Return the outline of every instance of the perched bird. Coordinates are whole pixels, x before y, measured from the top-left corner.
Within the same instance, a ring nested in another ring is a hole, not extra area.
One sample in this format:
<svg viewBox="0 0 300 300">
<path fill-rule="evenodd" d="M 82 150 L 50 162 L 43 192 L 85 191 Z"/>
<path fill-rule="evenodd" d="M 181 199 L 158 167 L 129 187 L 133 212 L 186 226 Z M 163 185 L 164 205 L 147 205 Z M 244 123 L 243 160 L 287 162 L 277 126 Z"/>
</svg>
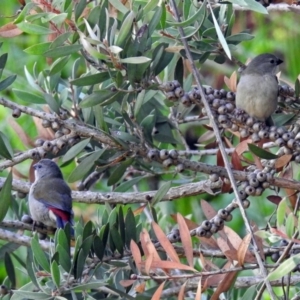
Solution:
<svg viewBox="0 0 300 300">
<path fill-rule="evenodd" d="M 64 180 L 60 169 L 55 162 L 49 159 L 43 159 L 33 165 L 35 172 L 35 180 L 30 189 L 29 196 L 29 208 L 32 218 L 36 222 L 41 222 L 47 226 L 62 228 L 68 223 L 73 224 L 73 218 L 72 203 L 71 190 Z"/>
<path fill-rule="evenodd" d="M 278 86 L 278 81 L 275 73 L 278 65 L 282 63 L 283 61 L 272 54 L 265 53 L 257 56 L 248 64 L 243 72 L 242 72 L 240 80 L 237 86 L 236 97 L 236 104 L 237 108 L 242 109 L 251 116 L 261 121 L 265 121 L 267 125 L 274 125 L 271 116 L 277 108 Z"/>
</svg>

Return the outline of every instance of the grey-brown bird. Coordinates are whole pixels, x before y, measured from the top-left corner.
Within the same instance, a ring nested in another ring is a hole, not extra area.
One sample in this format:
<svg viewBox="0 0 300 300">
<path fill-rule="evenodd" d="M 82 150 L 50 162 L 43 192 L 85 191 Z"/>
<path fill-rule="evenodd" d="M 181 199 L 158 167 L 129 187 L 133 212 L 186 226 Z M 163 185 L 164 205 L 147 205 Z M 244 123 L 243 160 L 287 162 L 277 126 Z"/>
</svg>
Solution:
<svg viewBox="0 0 300 300">
<path fill-rule="evenodd" d="M 243 72 L 242 72 L 240 80 L 237 86 L 236 97 L 236 107 L 243 110 L 251 116 L 261 121 L 265 121 L 267 125 L 274 125 L 271 116 L 277 108 L 278 86 L 278 81 L 275 74 L 278 65 L 282 63 L 283 61 L 272 54 L 266 53 L 257 56 L 248 64 Z"/>
</svg>

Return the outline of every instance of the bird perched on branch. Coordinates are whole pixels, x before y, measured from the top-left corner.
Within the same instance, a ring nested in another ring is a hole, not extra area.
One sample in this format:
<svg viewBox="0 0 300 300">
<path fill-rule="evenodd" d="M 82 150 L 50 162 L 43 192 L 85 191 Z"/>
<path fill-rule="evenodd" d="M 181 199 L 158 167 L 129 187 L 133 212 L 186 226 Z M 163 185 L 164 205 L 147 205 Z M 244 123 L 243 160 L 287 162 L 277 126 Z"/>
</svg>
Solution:
<svg viewBox="0 0 300 300">
<path fill-rule="evenodd" d="M 73 224 L 73 218 L 72 203 L 71 190 L 64 180 L 60 169 L 55 162 L 49 159 L 43 159 L 33 165 L 35 172 L 35 180 L 30 189 L 29 196 L 29 209 L 32 217 L 35 222 L 42 222 L 44 225 L 53 227 L 62 228 L 68 223 Z M 71 233 L 73 234 L 73 228 Z"/>
<path fill-rule="evenodd" d="M 276 55 L 266 53 L 257 56 L 248 64 L 243 72 L 242 72 L 240 80 L 237 86 L 236 97 L 236 104 L 237 108 L 242 109 L 252 117 L 265 122 L 269 126 L 274 125 L 271 116 L 277 108 L 278 86 L 278 81 L 275 74 L 278 65 L 282 63 L 283 61 L 275 56 Z"/>
</svg>

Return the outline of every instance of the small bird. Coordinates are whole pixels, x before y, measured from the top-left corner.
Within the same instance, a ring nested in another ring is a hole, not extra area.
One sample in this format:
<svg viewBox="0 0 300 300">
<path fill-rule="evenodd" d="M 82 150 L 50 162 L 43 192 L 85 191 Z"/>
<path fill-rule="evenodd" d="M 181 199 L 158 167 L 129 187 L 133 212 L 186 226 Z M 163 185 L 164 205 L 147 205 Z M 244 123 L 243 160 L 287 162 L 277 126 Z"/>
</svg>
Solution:
<svg viewBox="0 0 300 300">
<path fill-rule="evenodd" d="M 237 86 L 236 97 L 236 106 L 247 113 L 252 117 L 264 122 L 270 126 L 274 124 L 271 116 L 277 108 L 278 86 L 278 81 L 275 74 L 278 65 L 282 63 L 283 61 L 275 56 L 276 55 L 266 53 L 257 56 L 248 64 L 243 72 L 242 72 L 240 80 Z"/>
<path fill-rule="evenodd" d="M 72 203 L 71 190 L 64 180 L 60 169 L 55 162 L 49 159 L 43 159 L 33 165 L 35 172 L 35 180 L 30 189 L 29 196 L 29 208 L 33 221 L 38 222 L 42 222 L 44 225 L 59 228 L 64 228 L 65 224 L 69 222 L 73 226 L 73 218 Z M 73 227 L 71 233 L 73 235 Z"/>
</svg>

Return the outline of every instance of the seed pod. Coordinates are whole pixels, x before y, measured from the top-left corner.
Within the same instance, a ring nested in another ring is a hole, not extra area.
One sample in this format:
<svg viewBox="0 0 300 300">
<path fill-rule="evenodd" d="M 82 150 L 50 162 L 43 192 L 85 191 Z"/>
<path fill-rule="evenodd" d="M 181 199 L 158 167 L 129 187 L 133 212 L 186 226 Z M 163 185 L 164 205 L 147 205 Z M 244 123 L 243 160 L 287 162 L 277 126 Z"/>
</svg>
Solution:
<svg viewBox="0 0 300 300">
<path fill-rule="evenodd" d="M 70 133 L 71 132 L 70 129 L 64 127 L 63 126 L 61 130 L 64 135 L 66 135 Z"/>
<path fill-rule="evenodd" d="M 261 139 L 257 133 L 255 131 L 251 136 L 251 138 L 254 144 L 255 143 L 256 143 L 260 141 Z"/>
<path fill-rule="evenodd" d="M 180 98 L 184 95 L 184 91 L 181 87 L 177 87 L 175 90 L 175 92 L 174 92 L 176 97 L 179 98 Z"/>
<path fill-rule="evenodd" d="M 9 293 L 9 292 L 8 288 L 4 285 L 2 284 L 0 287 L 0 295 L 4 296 L 5 295 Z"/>
<path fill-rule="evenodd" d="M 248 129 L 244 128 L 243 127 L 240 131 L 240 136 L 243 138 L 245 138 L 249 136 L 249 132 Z"/>
<path fill-rule="evenodd" d="M 51 142 L 49 141 L 45 141 L 42 146 L 44 150 L 48 152 L 51 151 L 53 146 Z"/>
<path fill-rule="evenodd" d="M 262 187 L 257 187 L 255 190 L 255 196 L 259 196 L 262 195 L 262 194 L 264 190 Z"/>
<path fill-rule="evenodd" d="M 39 240 L 45 240 L 47 238 L 47 234 L 43 233 L 38 232 L 40 233 L 38 233 Z"/>
<path fill-rule="evenodd" d="M 45 158 L 47 156 L 47 152 L 42 148 L 41 148 L 38 150 L 40 158 Z"/>
<path fill-rule="evenodd" d="M 275 140 L 279 138 L 279 134 L 276 132 L 272 132 L 274 131 L 270 132 L 269 137 L 270 139 L 274 141 Z"/>
<path fill-rule="evenodd" d="M 295 144 L 295 140 L 293 139 L 289 139 L 287 142 L 287 146 L 292 149 L 293 147 L 294 149 Z"/>
<path fill-rule="evenodd" d="M 212 225 L 210 221 L 208 220 L 206 220 L 202 222 L 201 227 L 206 230 L 210 230 L 210 229 Z"/>
<path fill-rule="evenodd" d="M 245 209 L 249 208 L 250 204 L 250 201 L 248 200 L 243 200 L 242 204 L 243 202 L 243 208 Z"/>
<path fill-rule="evenodd" d="M 227 92 L 225 89 L 220 89 L 220 91 L 219 91 L 221 95 L 221 98 L 226 98 Z"/>
<path fill-rule="evenodd" d="M 180 173 L 184 171 L 185 169 L 183 164 L 178 164 L 175 169 L 178 173 Z"/>
<path fill-rule="evenodd" d="M 259 186 L 259 182 L 260 183 L 256 177 L 254 178 L 249 179 L 249 182 L 250 186 L 255 187 L 255 188 Z"/>
<path fill-rule="evenodd" d="M 233 219 L 232 214 L 228 214 L 225 220 L 227 222 L 229 222 Z"/>
<path fill-rule="evenodd" d="M 246 194 L 249 195 L 254 195 L 255 193 L 255 188 L 249 185 L 249 187 L 248 185 L 245 189 Z"/>
<path fill-rule="evenodd" d="M 278 128 L 277 129 L 277 133 L 281 136 L 286 132 L 284 128 L 280 127 Z"/>
<path fill-rule="evenodd" d="M 178 158 L 178 154 L 177 150 L 173 149 L 169 151 L 169 156 L 173 159 L 177 159 Z"/>
<path fill-rule="evenodd" d="M 170 158 L 169 158 L 165 160 L 164 159 L 162 163 L 163 165 L 163 166 L 168 168 L 168 167 L 172 166 L 173 162 L 174 161 Z"/>
<path fill-rule="evenodd" d="M 21 110 L 18 108 L 14 108 L 16 109 L 13 109 L 12 113 L 12 117 L 17 118 L 19 118 L 21 115 Z"/>
<path fill-rule="evenodd" d="M 285 144 L 284 140 L 281 138 L 279 138 L 275 140 L 275 144 L 280 147 L 284 146 Z"/>
<path fill-rule="evenodd" d="M 239 193 L 241 201 L 242 200 L 246 199 L 248 195 L 246 193 L 244 190 L 240 190 Z"/>
<path fill-rule="evenodd" d="M 266 189 L 270 187 L 270 183 L 266 181 L 262 183 L 262 185 L 263 189 Z"/>
<path fill-rule="evenodd" d="M 213 223 L 209 231 L 213 234 L 217 232 L 219 229 L 219 227 L 217 225 Z"/>
<path fill-rule="evenodd" d="M 67 140 L 69 146 L 72 146 L 76 144 L 80 141 L 80 138 L 78 137 L 73 137 L 69 139 L 68 138 L 68 142 Z"/>
<path fill-rule="evenodd" d="M 174 92 L 172 91 L 166 93 L 166 98 L 171 101 L 173 101 L 177 100 L 177 98 Z"/>
<path fill-rule="evenodd" d="M 225 220 L 226 219 L 228 215 L 228 211 L 225 209 L 221 209 L 218 211 L 218 215 L 221 219 Z"/>
<path fill-rule="evenodd" d="M 175 88 L 175 86 L 173 82 L 168 82 L 166 83 L 162 86 L 164 91 L 166 92 L 173 91 Z"/>
<path fill-rule="evenodd" d="M 56 145 L 53 145 L 52 152 L 55 156 L 60 150 Z"/>
<path fill-rule="evenodd" d="M 211 95 L 207 95 L 207 101 L 210 103 L 212 103 L 215 99 L 213 95 L 214 94 L 209 94 Z"/>
<path fill-rule="evenodd" d="M 175 85 L 173 86 L 177 88 L 180 87 L 181 87 L 181 86 L 178 80 L 174 80 L 171 82 Z"/>
<path fill-rule="evenodd" d="M 28 215 L 27 216 L 26 214 L 22 216 L 21 221 L 22 222 L 28 224 L 32 224 L 33 223 L 33 219 Z"/>
<path fill-rule="evenodd" d="M 235 108 L 233 104 L 231 103 L 226 103 L 225 105 L 227 112 L 232 112 L 234 109 Z"/>
<path fill-rule="evenodd" d="M 154 149 L 152 149 L 148 151 L 147 156 L 150 160 L 152 160 L 158 158 L 159 154 L 158 150 Z"/>
<path fill-rule="evenodd" d="M 258 172 L 256 175 L 256 177 L 259 182 L 263 182 L 266 181 L 267 176 L 266 175 L 264 172 Z"/>
<path fill-rule="evenodd" d="M 206 232 L 207 232 L 204 228 L 203 229 L 201 225 L 200 228 L 199 226 L 196 230 L 196 235 L 200 237 L 205 237 L 206 236 Z"/>
<path fill-rule="evenodd" d="M 49 120 L 43 119 L 42 122 L 42 126 L 45 128 L 47 128 L 51 127 L 51 122 Z"/>
<path fill-rule="evenodd" d="M 220 99 L 221 98 L 221 94 L 220 91 L 216 90 L 214 92 L 214 96 L 215 98 L 219 98 Z"/>
<path fill-rule="evenodd" d="M 54 121 L 51 123 L 52 130 L 53 129 L 55 131 L 59 130 L 60 128 L 60 124 L 58 122 Z"/>
<path fill-rule="evenodd" d="M 64 109 L 60 109 L 59 116 L 62 120 L 64 120 L 68 119 L 68 111 Z"/>
<path fill-rule="evenodd" d="M 217 182 L 219 179 L 220 178 L 218 174 L 214 173 L 212 174 L 210 174 L 209 177 L 210 181 L 213 182 Z"/>
<path fill-rule="evenodd" d="M 272 253 L 271 258 L 271 259 L 273 262 L 277 262 L 278 258 L 279 260 L 280 255 L 279 254 L 279 250 L 278 252 Z"/>
<path fill-rule="evenodd" d="M 246 121 L 246 125 L 250 127 L 252 127 L 254 123 L 254 118 L 250 117 L 248 117 Z"/>
<path fill-rule="evenodd" d="M 198 100 L 198 95 L 195 91 L 192 91 L 188 92 L 188 95 L 191 100 L 194 101 Z"/>
<path fill-rule="evenodd" d="M 45 141 L 42 139 L 40 138 L 35 141 L 35 146 L 37 147 L 41 147 L 44 143 Z"/>
<path fill-rule="evenodd" d="M 205 90 L 206 95 L 213 94 L 214 93 L 214 89 L 211 87 L 206 87 Z"/>
<path fill-rule="evenodd" d="M 232 131 L 235 132 L 239 131 L 239 129 L 238 125 L 232 123 L 231 128 Z"/>
<path fill-rule="evenodd" d="M 262 128 L 262 124 L 257 122 L 258 123 L 254 123 L 252 127 L 253 131 L 255 132 L 259 132 Z"/>
<path fill-rule="evenodd" d="M 296 155 L 298 156 L 295 156 L 294 160 L 296 161 L 294 162 L 300 163 L 300 155 Z"/>
<path fill-rule="evenodd" d="M 61 130 L 59 130 L 55 132 L 55 135 L 54 133 L 55 138 L 59 138 L 63 136 L 64 135 Z"/>
<path fill-rule="evenodd" d="M 20 199 L 24 199 L 25 198 L 27 194 L 19 191 L 17 193 L 17 197 Z"/>
<path fill-rule="evenodd" d="M 226 124 L 226 123 L 228 119 L 229 118 L 225 115 L 219 115 L 218 118 L 218 122 L 221 124 Z"/>
<path fill-rule="evenodd" d="M 212 235 L 213 234 L 209 231 L 206 231 L 206 235 L 205 236 L 206 238 L 210 238 Z"/>
<path fill-rule="evenodd" d="M 218 99 L 214 99 L 212 102 L 212 107 L 217 108 L 221 107 L 220 106 L 220 100 Z"/>
<path fill-rule="evenodd" d="M 218 112 L 220 115 L 228 113 L 227 112 L 227 110 L 225 105 L 221 105 L 218 109 Z"/>
<path fill-rule="evenodd" d="M 34 160 L 38 160 L 39 159 L 39 155 L 37 151 L 35 150 L 30 150 L 29 153 L 30 158 Z"/>
<path fill-rule="evenodd" d="M 269 133 L 265 130 L 261 130 L 258 132 L 258 136 L 262 139 L 267 139 L 269 137 Z"/>
<path fill-rule="evenodd" d="M 228 100 L 234 100 L 235 98 L 235 94 L 232 92 L 227 92 L 226 97 Z"/>
<path fill-rule="evenodd" d="M 160 150 L 159 155 L 161 160 L 164 160 L 168 158 L 169 157 L 169 153 L 168 150 L 162 149 L 164 150 Z"/>
<path fill-rule="evenodd" d="M 187 93 L 186 93 L 182 96 L 181 101 L 181 102 L 184 106 L 189 107 L 192 105 L 192 102 L 189 97 Z"/>
</svg>

